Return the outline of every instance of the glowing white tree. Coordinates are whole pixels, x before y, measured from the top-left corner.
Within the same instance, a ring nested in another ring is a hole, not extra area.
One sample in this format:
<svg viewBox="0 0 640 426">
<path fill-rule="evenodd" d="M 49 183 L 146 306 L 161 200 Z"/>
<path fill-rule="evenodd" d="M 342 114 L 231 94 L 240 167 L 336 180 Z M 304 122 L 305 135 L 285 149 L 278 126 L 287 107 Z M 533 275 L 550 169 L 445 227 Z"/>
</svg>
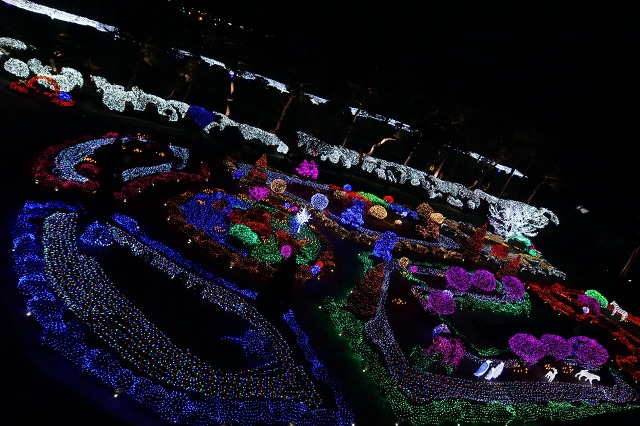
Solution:
<svg viewBox="0 0 640 426">
<path fill-rule="evenodd" d="M 488 217 L 490 223 L 493 227 L 495 233 L 506 238 L 516 235 L 522 235 L 530 237 L 537 236 L 538 230 L 545 227 L 551 222 L 557 225 L 560 221 L 549 209 L 532 207 L 524 203 L 513 200 L 501 200 L 500 202 L 489 206 L 490 215 Z"/>
<path fill-rule="evenodd" d="M 303 208 L 302 210 L 298 212 L 294 218 L 293 229 L 293 233 L 299 233 L 299 232 L 304 224 L 305 224 L 309 221 L 311 217 L 310 213 L 305 209 L 307 208 Z"/>
</svg>

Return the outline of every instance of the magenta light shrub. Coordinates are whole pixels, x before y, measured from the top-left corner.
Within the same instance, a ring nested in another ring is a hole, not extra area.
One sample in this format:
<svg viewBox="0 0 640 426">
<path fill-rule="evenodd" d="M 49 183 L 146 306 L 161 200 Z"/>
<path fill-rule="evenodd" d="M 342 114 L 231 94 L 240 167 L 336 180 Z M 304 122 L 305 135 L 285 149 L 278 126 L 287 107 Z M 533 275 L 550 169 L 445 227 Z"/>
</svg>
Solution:
<svg viewBox="0 0 640 426">
<path fill-rule="evenodd" d="M 490 291 L 495 290 L 497 283 L 495 276 L 490 271 L 480 269 L 473 272 L 471 276 L 471 281 L 472 285 L 481 290 L 486 291 Z"/>
<path fill-rule="evenodd" d="M 571 346 L 567 340 L 562 337 L 558 335 L 550 334 L 545 334 L 540 337 L 540 340 L 545 346 L 547 354 L 551 356 L 558 361 L 566 358 L 570 356 L 573 351 Z"/>
<path fill-rule="evenodd" d="M 445 273 L 445 277 L 448 285 L 458 290 L 463 291 L 468 291 L 472 284 L 470 275 L 464 268 L 456 266 L 450 266 Z"/>
<path fill-rule="evenodd" d="M 592 297 L 585 294 L 580 294 L 577 299 L 578 303 L 581 307 L 587 307 L 589 310 L 589 312 L 595 315 L 599 315 L 601 306 L 598 300 Z"/>
<path fill-rule="evenodd" d="M 433 339 L 433 343 L 424 351 L 428 354 L 431 355 L 438 353 L 442 355 L 442 361 L 456 368 L 465 354 L 465 349 L 461 339 L 454 337 L 437 336 Z"/>
<path fill-rule="evenodd" d="M 249 196 L 253 201 L 258 202 L 268 197 L 270 193 L 270 189 L 266 187 L 262 186 L 254 186 L 256 187 L 251 187 L 248 192 L 249 192 Z"/>
<path fill-rule="evenodd" d="M 518 300 L 522 298 L 525 293 L 525 289 L 524 285 L 521 280 L 516 277 L 512 276 L 504 276 L 501 281 L 503 289 L 506 294 L 508 299 L 514 300 Z"/>
<path fill-rule="evenodd" d="M 306 177 L 314 179 L 318 179 L 318 168 L 316 163 L 312 160 L 308 160 L 304 159 L 300 165 L 295 169 L 298 174 L 303 177 Z"/>
<path fill-rule="evenodd" d="M 534 364 L 544 357 L 547 353 L 544 343 L 539 340 L 532 335 L 525 333 L 519 333 L 512 336 L 509 340 L 509 345 L 512 351 L 523 359 L 528 364 Z"/>
<path fill-rule="evenodd" d="M 572 348 L 574 358 L 579 364 L 591 369 L 595 369 L 605 363 L 609 357 L 608 353 L 604 347 L 595 340 L 586 336 L 574 336 L 567 341 Z"/>
<path fill-rule="evenodd" d="M 282 256 L 286 259 L 287 259 L 291 256 L 292 252 L 292 247 L 289 245 L 283 245 L 280 250 Z"/>
<path fill-rule="evenodd" d="M 451 314 L 455 311 L 456 307 L 456 303 L 450 291 L 446 291 L 434 290 L 429 293 L 427 300 L 427 304 L 428 308 L 439 314 L 447 315 Z"/>
</svg>

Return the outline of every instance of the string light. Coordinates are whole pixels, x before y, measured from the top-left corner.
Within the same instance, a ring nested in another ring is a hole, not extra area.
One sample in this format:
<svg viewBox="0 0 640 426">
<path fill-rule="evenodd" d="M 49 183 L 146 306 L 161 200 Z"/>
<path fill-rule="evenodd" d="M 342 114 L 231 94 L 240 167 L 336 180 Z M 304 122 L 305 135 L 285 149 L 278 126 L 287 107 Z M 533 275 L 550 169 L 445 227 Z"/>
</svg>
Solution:
<svg viewBox="0 0 640 426">
<path fill-rule="evenodd" d="M 7 37 L 0 37 L 0 47 L 9 48 L 17 50 L 26 50 L 28 45 L 20 40 L 15 39 Z M 4 50 L 0 50 L 0 55 L 5 54 L 10 54 Z"/>
<path fill-rule="evenodd" d="M 20 78 L 26 78 L 30 75 L 30 71 L 28 65 L 24 62 L 18 59 L 14 58 L 9 58 L 5 61 L 3 66 L 5 70 L 14 75 Z"/>
<path fill-rule="evenodd" d="M 407 166 L 367 156 L 362 157 L 355 151 L 329 145 L 311 136 L 298 131 L 298 145 L 305 148 L 308 154 L 321 157 L 320 159 L 342 164 L 347 168 L 360 163 L 363 170 L 376 173 L 379 178 L 402 184 L 409 182 L 414 186 L 419 186 L 425 189 L 430 198 L 443 197 L 446 193 L 448 202 L 457 207 L 462 207 L 465 199 L 467 207 L 473 209 L 478 208 L 483 200 L 492 205 L 502 204 L 506 201 L 523 209 L 534 210 L 536 215 L 547 215 L 547 221 L 538 221 L 527 226 L 545 226 L 550 222 L 558 224 L 557 216 L 547 209 L 540 209 L 512 200 L 503 200 L 485 193 L 477 189 L 473 191 L 458 183 L 446 182 L 424 172 L 413 169 Z M 91 77 L 103 94 L 103 101 L 108 108 L 123 112 L 127 102 L 131 102 L 136 110 L 144 111 L 148 103 L 156 104 L 160 115 L 169 116 L 170 121 L 175 121 L 187 114 L 191 106 L 183 102 L 163 99 L 157 96 L 144 93 L 140 88 L 135 87 L 130 91 L 125 91 L 123 86 L 110 84 L 102 77 Z M 277 152 L 288 153 L 288 147 L 273 133 L 235 122 L 223 114 L 212 114 L 214 118 L 210 121 L 197 119 L 198 125 L 204 125 L 203 130 L 207 133 L 216 126 L 221 130 L 229 126 L 237 127 L 245 140 L 256 139 L 268 146 L 276 146 Z M 103 31 L 115 31 L 115 28 L 109 28 L 89 20 L 84 20 L 80 17 L 63 13 L 55 16 L 56 19 L 72 19 L 85 25 L 91 25 Z M 27 7 L 31 2 L 17 1 L 13 3 L 39 13 L 56 14 L 55 9 L 43 9 Z M 264 77 L 260 76 L 269 85 L 287 91 L 285 86 Z M 376 119 L 383 119 L 376 115 L 370 115 L 359 109 L 355 113 L 352 108 L 352 113 Z M 211 65 L 225 65 L 213 60 L 201 56 L 202 60 Z M 250 73 L 241 73 L 251 80 L 258 77 Z M 394 120 L 384 118 L 386 122 L 400 124 Z"/>
<path fill-rule="evenodd" d="M 394 342 L 390 342 L 388 335 L 385 341 L 379 335 L 375 335 L 375 330 L 381 328 L 386 333 L 392 331 L 388 324 L 385 324 L 386 318 L 381 317 L 380 312 L 376 312 L 372 322 L 363 329 L 368 333 L 370 333 L 376 337 L 375 342 L 384 347 L 383 352 L 390 359 L 399 362 L 390 364 L 394 369 L 399 366 L 403 367 L 393 371 L 393 374 L 405 374 L 404 365 L 401 359 L 398 361 L 397 357 L 397 353 L 392 352 L 397 349 Z M 65 246 L 68 240 L 72 238 L 64 234 L 64 231 L 59 229 L 70 223 L 62 219 L 64 215 L 53 214 L 45 219 L 45 228 L 48 236 L 45 238 L 52 238 L 45 241 L 53 248 L 52 252 L 55 252 L 58 248 L 57 244 L 64 248 L 59 250 L 65 250 L 69 248 Z M 49 334 L 60 334 L 64 329 L 66 332 L 67 325 L 62 322 L 60 316 L 56 315 L 56 313 L 47 312 L 38 302 L 52 296 L 43 292 L 39 294 L 44 298 L 38 300 L 30 301 L 29 310 L 30 313 L 34 311 L 38 312 L 40 314 L 39 318 L 51 328 L 46 329 Z M 393 182 L 397 181 L 396 175 L 390 168 L 394 167 L 391 163 L 387 164 L 381 161 L 367 161 L 366 166 L 367 171 L 373 172 L 383 179 L 387 179 Z M 108 235 L 103 234 L 99 227 L 94 227 L 86 230 L 89 231 L 83 234 L 85 244 L 86 243 L 90 243 L 97 245 L 109 238 Z M 489 406 L 488 412 L 497 418 L 509 417 L 509 415 L 504 413 L 511 412 L 508 410 L 517 406 L 517 403 L 512 405 L 511 400 L 507 399 L 498 399 L 498 404 L 504 403 L 508 408 L 506 410 L 503 406 L 496 409 L 498 415 L 494 412 L 490 412 L 493 406 Z M 102 360 L 99 360 L 95 353 L 92 353 L 83 358 L 84 361 L 83 368 L 91 369 L 99 365 Z M 453 404 L 449 401 L 443 402 L 438 401 L 440 411 L 443 409 L 451 410 L 460 416 L 465 417 L 454 408 L 464 407 L 466 404 L 454 405 L 459 401 L 459 397 Z M 573 341 L 577 345 L 589 348 L 583 351 L 592 354 L 592 352 L 598 352 L 599 347 L 595 345 L 590 341 L 578 338 Z M 159 260 L 157 257 L 153 259 L 159 262 L 157 263 L 163 265 L 163 271 L 166 266 L 166 272 L 173 273 L 181 273 L 180 268 L 170 261 L 165 262 Z M 571 409 L 566 409 L 566 407 L 560 407 L 562 410 L 557 407 L 552 407 L 552 409 L 564 413 L 559 416 L 554 418 L 571 418 L 575 407 L 571 407 Z M 33 263 L 37 263 L 42 259 L 34 259 L 27 256 L 21 259 L 19 268 L 26 268 Z M 420 398 L 413 398 L 417 394 L 412 391 L 416 388 L 407 385 L 405 380 L 402 385 L 407 387 L 401 389 L 404 391 L 409 391 L 405 394 L 410 396 L 411 402 L 414 402 L 414 399 L 420 401 Z M 434 413 L 428 413 L 424 411 L 420 411 L 422 407 L 415 410 L 413 414 L 414 418 L 421 419 L 429 418 Z M 457 205 L 461 207 L 463 204 L 460 199 L 451 194 L 447 196 L 447 201 L 451 204 Z M 590 403 L 593 401 L 601 401 L 605 397 L 589 394 L 587 394 L 584 400 Z M 249 347 L 254 349 L 259 346 L 259 343 L 264 343 L 258 339 L 258 340 L 252 340 L 250 335 L 245 341 L 249 342 Z M 593 303 L 587 299 L 581 298 L 579 294 L 576 298 L 579 304 L 590 304 L 593 309 Z M 625 399 L 629 395 L 625 395 L 626 390 L 623 389 L 618 395 L 619 401 L 627 401 L 630 399 Z M 175 400 L 169 397 L 165 402 L 169 402 L 168 406 L 179 405 L 180 401 L 176 398 Z M 127 383 L 128 379 L 131 379 L 125 373 L 121 376 L 117 376 L 119 381 Z M 394 405 L 394 408 L 398 408 L 400 413 L 404 414 L 408 411 L 406 406 L 399 407 L 398 405 Z M 70 309 L 77 309 L 80 305 L 73 301 L 70 301 L 68 305 Z M 607 410 L 609 406 L 605 404 L 598 404 L 598 408 L 596 410 Z M 446 293 L 446 291 L 441 291 L 442 294 L 450 295 L 455 302 L 456 295 L 452 292 Z M 549 413 L 549 409 L 538 409 L 535 414 L 545 413 Z M 155 396 L 161 395 L 164 397 L 166 394 L 154 388 Z M 581 362 L 585 363 L 590 362 L 591 358 L 586 358 L 585 356 L 581 356 Z M 449 189 L 450 192 L 459 191 L 461 189 L 453 185 Z M 254 412 L 243 418 L 247 419 L 253 416 L 259 417 L 261 416 Z M 26 283 L 26 279 L 23 283 L 23 289 L 29 288 L 32 283 Z M 472 200 L 468 200 L 468 204 L 476 206 L 480 204 Z M 313 267 L 321 268 L 322 262 L 318 260 Z M 150 98 L 148 98 L 139 102 L 146 107 L 146 101 L 148 104 Z M 385 285 L 389 281 L 382 281 L 382 286 L 380 290 L 386 290 Z M 40 277 L 34 275 L 34 279 L 33 283 L 39 283 Z M 438 192 L 440 188 L 440 185 L 437 190 L 433 188 L 433 193 L 442 195 L 442 192 Z M 50 341 L 52 345 L 60 344 L 59 348 L 63 348 L 62 343 Z M 438 351 L 441 353 L 448 353 L 453 350 L 445 349 Z M 57 271 L 57 265 L 53 266 L 47 266 L 54 271 Z M 53 239 L 61 236 L 63 237 L 55 244 Z M 209 293 L 203 292 L 204 298 L 211 297 Z M 384 291 L 379 294 L 384 301 L 385 295 Z M 383 275 L 384 279 L 388 279 L 390 275 L 384 274 Z M 481 289 L 485 286 L 483 284 L 475 286 Z M 472 416 L 477 414 L 474 410 L 470 410 Z M 502 277 L 503 285 L 508 276 Z M 411 272 L 416 274 L 419 272 L 419 268 Z M 242 136 L 250 135 L 250 133 L 248 130 Z M 92 262 L 87 261 L 88 266 L 93 266 Z M 84 278 L 79 275 L 79 281 L 82 282 Z M 506 389 L 506 393 L 510 394 L 511 389 Z M 143 389 L 146 384 L 144 383 L 139 386 Z M 593 414 L 594 410 L 584 410 Z M 361 228 L 358 223 L 358 226 L 354 226 L 354 228 L 359 229 Z M 28 241 L 28 237 L 23 240 L 20 240 L 21 242 Z M 493 289 L 486 288 L 485 291 L 493 291 Z M 463 382 L 461 383 L 457 383 L 457 385 L 463 385 L 467 384 Z M 66 217 L 68 218 L 73 217 L 73 214 L 67 213 L 71 215 Z M 408 375 L 416 374 L 412 371 L 411 371 Z M 607 398 L 610 396 L 606 391 L 605 393 Z M 118 388 L 115 394 L 119 393 L 120 388 Z M 73 253 L 73 247 L 68 251 Z M 97 283 L 98 287 L 104 283 Z M 438 345 L 441 347 L 445 347 L 447 345 Z M 260 406 L 261 410 L 265 408 L 264 406 Z M 49 234 L 49 233 L 54 234 L 53 238 Z M 85 301 L 81 297 L 79 301 Z M 219 296 L 215 294 L 214 299 Z M 364 162 L 363 163 L 363 169 L 365 169 Z M 54 272 L 49 274 L 54 276 Z M 367 367 L 366 371 L 369 371 L 369 367 Z M 618 380 L 615 385 L 619 385 Z M 61 223 L 56 224 L 57 220 Z M 397 382 L 397 378 L 395 375 L 394 377 Z M 140 96 L 141 100 L 143 97 L 141 94 Z M 615 398 L 609 399 L 615 401 Z M 480 416 L 479 418 L 488 418 Z M 162 111 L 163 115 L 166 111 Z M 54 259 L 51 263 L 55 263 Z M 526 391 L 530 391 L 527 387 Z M 49 252 L 47 255 L 52 255 Z M 517 283 L 517 280 L 512 282 Z M 49 339 L 52 336 L 48 335 Z M 601 350 L 599 355 L 602 355 Z M 391 356 L 388 355 L 391 351 Z M 502 410 L 502 415 L 499 414 Z M 453 394 L 457 396 L 460 394 Z M 513 409 L 514 412 L 518 410 Z M 74 257 L 75 254 L 71 253 Z M 619 388 L 622 389 L 623 385 Z M 70 207 L 69 210 L 73 210 Z M 71 271 L 74 273 L 77 271 Z M 583 337 L 582 335 L 577 337 Z M 380 342 L 384 342 L 381 345 Z M 417 375 L 412 377 L 418 377 Z M 443 381 L 447 383 L 447 380 Z M 464 391 L 460 392 L 464 394 Z M 487 410 L 487 407 L 483 408 Z M 245 414 L 248 411 L 244 411 Z M 572 413 L 570 414 L 564 414 L 566 413 Z M 24 260 L 24 265 L 22 262 Z M 518 287 L 514 285 L 513 287 Z M 591 308 L 589 314 L 592 310 Z M 405 180 L 409 178 L 405 178 Z"/>
<path fill-rule="evenodd" d="M 132 250 L 137 257 L 155 266 L 171 277 L 178 277 L 189 288 L 199 291 L 208 301 L 244 318 L 257 331 L 246 334 L 247 352 L 263 358 L 268 368 L 239 373 L 225 373 L 201 366 L 194 375 L 187 372 L 200 362 L 191 352 L 179 349 L 117 292 L 95 260 L 80 253 L 73 240 L 78 216 L 73 207 L 58 203 L 27 203 L 16 224 L 14 243 L 16 270 L 20 273 L 23 293 L 31 296 L 27 306 L 46 331 L 42 341 L 81 366 L 82 370 L 99 378 L 115 389 L 114 395 L 130 394 L 141 403 L 155 410 L 166 420 L 176 423 L 197 421 L 201 423 L 226 422 L 240 423 L 292 421 L 299 424 L 303 418 L 316 424 L 334 424 L 352 421 L 353 414 L 336 384 L 330 379 L 297 325 L 292 313 L 288 313 L 288 322 L 295 332 L 309 362 L 314 362 L 313 375 L 333 388 L 338 410 L 333 412 L 319 407 L 320 399 L 302 369 L 294 364 L 292 355 L 281 335 L 258 312 L 232 291 L 224 289 L 230 284 L 223 280 L 211 281 L 182 268 L 183 259 L 166 247 L 142 235 L 136 222 L 122 215 L 113 216 L 122 228 L 110 227 L 113 241 Z M 89 328 L 130 365 L 135 365 L 139 371 L 129 370 L 108 352 L 88 345 L 85 335 L 85 327 Z M 181 391 L 168 391 L 160 383 L 166 383 L 178 388 L 216 397 L 194 398 Z M 178 257 L 172 261 L 155 249 L 163 250 Z M 42 251 L 38 246 L 34 232 L 42 236 Z M 61 315 L 64 309 L 73 310 L 74 316 Z M 36 228 L 39 221 L 43 221 L 42 233 Z M 36 252 L 44 254 L 43 258 L 33 257 Z M 74 317 L 78 318 L 85 326 L 80 327 Z M 99 225 L 91 225 L 93 235 Z M 191 272 L 199 269 L 185 265 Z M 156 378 L 152 382 L 145 374 Z"/>
</svg>

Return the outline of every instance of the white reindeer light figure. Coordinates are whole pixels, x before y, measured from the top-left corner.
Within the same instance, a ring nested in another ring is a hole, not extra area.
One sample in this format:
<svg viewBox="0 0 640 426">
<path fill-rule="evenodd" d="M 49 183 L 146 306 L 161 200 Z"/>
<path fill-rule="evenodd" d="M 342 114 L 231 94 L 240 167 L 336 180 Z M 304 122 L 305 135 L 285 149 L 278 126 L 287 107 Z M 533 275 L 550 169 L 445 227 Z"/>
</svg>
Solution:
<svg viewBox="0 0 640 426">
<path fill-rule="evenodd" d="M 593 385 L 593 380 L 601 381 L 600 380 L 600 376 L 583 369 L 574 375 L 580 380 L 584 378 L 585 380 L 589 382 L 589 384 Z"/>
<path fill-rule="evenodd" d="M 555 368 L 553 368 L 545 374 L 545 377 L 550 384 L 555 378 L 558 372 L 559 371 Z"/>
</svg>

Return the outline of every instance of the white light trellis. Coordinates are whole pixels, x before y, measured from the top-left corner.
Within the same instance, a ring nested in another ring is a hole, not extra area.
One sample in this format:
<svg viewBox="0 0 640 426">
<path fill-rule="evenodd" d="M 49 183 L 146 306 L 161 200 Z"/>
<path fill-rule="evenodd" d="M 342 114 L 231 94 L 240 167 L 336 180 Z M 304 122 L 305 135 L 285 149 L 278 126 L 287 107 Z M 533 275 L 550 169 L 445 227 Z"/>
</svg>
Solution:
<svg viewBox="0 0 640 426">
<path fill-rule="evenodd" d="M 186 113 L 189 108 L 189 104 L 180 101 L 172 100 L 166 100 L 158 96 L 146 93 L 140 88 L 135 86 L 129 91 L 125 90 L 124 86 L 109 83 L 106 78 L 98 76 L 92 76 L 92 79 L 96 86 L 99 93 L 103 94 L 103 103 L 110 109 L 124 113 L 127 103 L 130 103 L 135 111 L 144 111 L 149 103 L 156 106 L 158 114 L 168 117 L 170 121 L 176 121 L 180 118 L 184 118 Z"/>
<path fill-rule="evenodd" d="M 56 82 L 60 91 L 69 92 L 78 87 L 82 87 L 84 83 L 83 75 L 78 71 L 69 67 L 62 67 L 60 73 L 54 73 L 49 65 L 43 65 L 40 60 L 33 58 L 29 59 L 26 64 L 24 61 L 14 58 L 8 58 L 4 64 L 4 69 L 10 73 L 20 78 L 27 78 L 31 75 L 38 76 L 45 76 L 50 78 Z M 50 82 L 44 79 L 38 81 L 38 83 L 51 90 L 55 90 Z"/>
<path fill-rule="evenodd" d="M 43 65 L 40 60 L 33 58 L 27 61 L 28 68 L 34 75 L 50 77 L 52 79 L 57 83 L 60 91 L 69 92 L 77 87 L 81 89 L 84 84 L 84 80 L 82 74 L 78 71 L 69 67 L 62 67 L 60 73 L 54 73 L 49 65 Z M 37 82 L 51 90 L 55 90 L 49 81 L 42 79 Z"/>
<path fill-rule="evenodd" d="M 27 45 L 23 42 L 19 40 L 7 37 L 0 37 L 0 56 L 5 55 L 10 55 L 4 48 L 10 48 L 16 50 L 27 50 Z"/>
<path fill-rule="evenodd" d="M 15 58 L 8 58 L 5 62 L 3 66 L 6 71 L 15 76 L 21 78 L 26 78 L 30 75 L 30 71 L 28 66 L 25 62 Z"/>
<path fill-rule="evenodd" d="M 236 127 L 245 140 L 257 139 L 267 146 L 275 146 L 277 151 L 278 152 L 286 154 L 289 148 L 277 135 L 258 128 L 237 122 L 224 115 L 218 113 L 219 121 L 214 121 L 203 129 L 208 134 L 212 128 L 217 127 L 221 130 L 225 129 L 227 127 Z"/>
</svg>

